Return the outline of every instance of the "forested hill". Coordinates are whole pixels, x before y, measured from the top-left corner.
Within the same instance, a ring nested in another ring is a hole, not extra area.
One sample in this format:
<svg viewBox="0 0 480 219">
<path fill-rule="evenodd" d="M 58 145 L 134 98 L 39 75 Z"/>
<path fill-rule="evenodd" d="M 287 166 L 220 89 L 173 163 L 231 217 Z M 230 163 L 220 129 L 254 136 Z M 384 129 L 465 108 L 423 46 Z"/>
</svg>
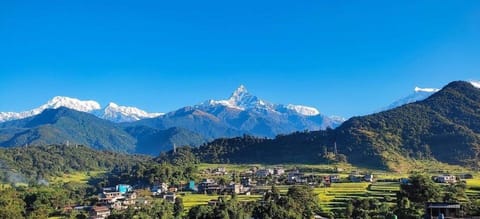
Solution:
<svg viewBox="0 0 480 219">
<path fill-rule="evenodd" d="M 52 146 L 18 147 L 0 148 L 0 178 L 0 182 L 27 182 L 33 180 L 44 179 L 54 175 L 72 171 L 110 170 L 118 166 L 132 166 L 136 164 L 152 161 L 152 158 L 147 156 L 133 155 L 104 151 L 95 150 L 85 146 L 50 145 Z"/>
<path fill-rule="evenodd" d="M 435 159 L 442 162 L 465 165 L 473 165 L 475 156 L 480 150 L 480 90 L 467 82 L 457 81 L 449 84 L 435 94 L 423 101 L 412 103 L 390 110 L 366 116 L 351 118 L 335 130 L 295 133 L 270 140 L 258 139 L 252 141 L 249 137 L 219 140 L 200 147 L 196 152 L 203 161 L 216 162 L 261 162 L 272 163 L 295 162 L 309 163 L 326 161 L 332 157 L 328 154 L 334 152 L 334 142 L 336 142 L 338 153 L 345 155 L 349 162 L 357 165 L 381 167 L 387 167 L 391 169 L 401 168 L 413 159 Z"/>
</svg>

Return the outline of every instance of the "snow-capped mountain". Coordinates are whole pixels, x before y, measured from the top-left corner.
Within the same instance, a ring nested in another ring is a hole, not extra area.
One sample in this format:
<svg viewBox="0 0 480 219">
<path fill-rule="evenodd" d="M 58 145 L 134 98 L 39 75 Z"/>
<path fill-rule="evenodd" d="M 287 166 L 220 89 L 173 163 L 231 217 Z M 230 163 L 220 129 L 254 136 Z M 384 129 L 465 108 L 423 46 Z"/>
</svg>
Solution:
<svg viewBox="0 0 480 219">
<path fill-rule="evenodd" d="M 232 94 L 230 98 L 225 100 L 210 100 L 194 107 L 203 108 L 211 106 L 222 105 L 231 108 L 241 110 L 265 110 L 273 112 L 279 113 L 287 111 L 299 114 L 305 116 L 315 116 L 321 114 L 316 108 L 307 106 L 289 104 L 287 105 L 277 104 L 273 104 L 266 101 L 262 100 L 248 92 L 244 85 L 240 85 Z"/>
<path fill-rule="evenodd" d="M 140 120 L 137 124 L 148 126 L 159 129 L 164 129 L 174 127 L 179 127 L 187 129 L 200 134 L 207 138 L 231 137 L 246 134 L 260 136 L 273 137 L 279 134 L 286 134 L 297 131 L 312 130 L 318 130 L 330 127 L 334 128 L 346 120 L 338 117 L 328 117 L 321 114 L 318 110 L 313 107 L 289 104 L 288 105 L 276 104 L 261 99 L 247 91 L 246 87 L 241 84 L 232 94 L 228 99 L 218 100 L 209 100 L 193 106 L 185 107 L 158 117 L 153 119 Z"/>
<path fill-rule="evenodd" d="M 37 108 L 30 110 L 22 112 L 0 112 L 0 122 L 2 122 L 19 119 L 25 118 L 37 115 L 46 109 L 56 109 L 61 107 L 65 107 L 79 111 L 86 112 L 92 112 L 101 109 L 100 104 L 95 101 L 91 100 L 80 100 L 73 98 L 66 97 L 60 96 L 56 96 L 50 100 L 45 104 Z"/>
<path fill-rule="evenodd" d="M 384 109 L 383 110 L 393 109 L 394 108 L 410 103 L 423 100 L 427 98 L 436 92 L 437 92 L 441 89 L 433 88 L 425 88 L 415 87 L 413 93 L 392 103 Z"/>
<path fill-rule="evenodd" d="M 111 102 L 102 110 L 96 113 L 98 117 L 109 120 L 115 122 L 129 122 L 136 121 L 142 119 L 149 118 L 153 118 L 164 114 L 162 113 L 149 113 L 135 107 L 121 106 L 118 105 L 112 102 Z"/>
<path fill-rule="evenodd" d="M 22 112 L 0 112 L 0 122 L 2 122 L 14 120 L 21 119 L 37 115 L 41 113 L 46 109 L 56 109 L 61 107 L 65 107 L 71 109 L 83 112 L 91 113 L 101 118 L 107 119 L 116 122 L 126 122 L 140 120 L 138 119 L 150 118 L 161 115 L 160 113 L 148 113 L 144 111 L 134 107 L 119 106 L 113 103 L 110 104 L 102 110 L 101 106 L 98 102 L 91 100 L 79 100 L 79 99 L 61 96 L 56 96 L 50 100 L 45 104 L 37 108 L 30 110 Z"/>
</svg>

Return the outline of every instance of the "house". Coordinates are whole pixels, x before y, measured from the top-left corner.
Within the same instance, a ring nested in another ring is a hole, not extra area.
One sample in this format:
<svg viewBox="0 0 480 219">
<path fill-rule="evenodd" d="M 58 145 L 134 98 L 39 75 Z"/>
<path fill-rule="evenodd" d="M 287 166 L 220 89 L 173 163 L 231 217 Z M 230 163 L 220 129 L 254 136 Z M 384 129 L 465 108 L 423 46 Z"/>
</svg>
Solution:
<svg viewBox="0 0 480 219">
<path fill-rule="evenodd" d="M 340 181 L 340 176 L 338 175 L 329 175 L 330 181 L 332 183 L 339 183 Z"/>
<path fill-rule="evenodd" d="M 322 181 L 325 187 L 330 187 L 331 185 L 331 180 L 330 176 L 323 176 L 323 181 Z"/>
<path fill-rule="evenodd" d="M 178 191 L 178 188 L 173 186 L 168 188 L 168 192 L 173 192 L 174 193 Z"/>
<path fill-rule="evenodd" d="M 89 215 L 91 216 L 88 218 L 95 219 L 102 219 L 106 218 L 111 215 L 110 209 L 106 206 L 94 206 L 90 211 Z"/>
<path fill-rule="evenodd" d="M 243 185 L 234 183 L 230 183 L 225 190 L 227 193 L 232 194 L 238 194 L 243 192 Z"/>
<path fill-rule="evenodd" d="M 246 187 L 250 187 L 252 183 L 251 178 L 247 177 L 242 177 L 240 181 L 243 186 Z"/>
<path fill-rule="evenodd" d="M 116 191 L 104 190 L 103 192 L 98 195 L 98 199 L 99 203 L 107 205 L 107 204 L 111 204 L 115 202 L 119 199 L 123 199 L 124 197 L 121 193 Z"/>
<path fill-rule="evenodd" d="M 135 192 L 130 192 L 126 194 L 125 193 L 125 198 L 126 199 L 122 200 L 122 205 L 126 206 L 130 206 L 135 204 L 137 197 L 137 193 Z"/>
<path fill-rule="evenodd" d="M 278 176 L 281 175 L 285 174 L 285 172 L 284 168 L 280 167 L 276 167 L 275 169 L 274 167 L 273 174 Z"/>
<path fill-rule="evenodd" d="M 364 175 L 363 179 L 367 182 L 373 182 L 374 178 L 373 174 L 367 174 L 365 175 Z"/>
<path fill-rule="evenodd" d="M 426 214 L 428 218 L 459 218 L 460 214 L 460 209 L 461 207 L 459 203 L 453 203 L 433 202 L 427 202 L 425 208 L 425 214 Z"/>
<path fill-rule="evenodd" d="M 126 184 L 118 184 L 120 185 L 116 185 L 116 191 L 122 193 L 120 194 L 124 194 L 133 190 L 131 186 Z"/>
<path fill-rule="evenodd" d="M 169 202 L 174 203 L 176 198 L 176 194 L 172 192 L 166 192 L 168 193 L 164 194 L 163 199 L 164 199 Z"/>
<path fill-rule="evenodd" d="M 261 178 L 268 177 L 270 175 L 271 175 L 275 172 L 271 169 L 260 169 L 255 172 L 256 177 L 263 177 Z"/>
<path fill-rule="evenodd" d="M 451 175 L 441 175 L 434 178 L 434 180 L 435 182 L 440 183 L 455 183 L 457 182 L 456 177 L 457 176 Z"/>
<path fill-rule="evenodd" d="M 192 191 L 197 191 L 197 189 L 195 185 L 195 181 L 194 180 L 190 180 L 188 185 L 187 190 Z"/>
<path fill-rule="evenodd" d="M 200 183 L 198 185 L 198 193 L 215 194 L 213 193 L 219 194 L 221 191 L 221 187 L 213 180 L 209 179 L 205 179 Z"/>
<path fill-rule="evenodd" d="M 168 189 L 168 185 L 165 183 L 160 183 L 156 185 L 155 185 L 150 188 L 150 192 L 151 191 L 153 196 L 157 196 L 163 194 L 161 193 L 167 192 Z"/>
<path fill-rule="evenodd" d="M 287 183 L 291 184 L 300 183 L 304 182 L 305 181 L 304 176 L 304 174 L 299 172 L 300 171 L 292 171 L 294 172 L 290 172 L 287 177 Z"/>
<path fill-rule="evenodd" d="M 219 167 L 215 169 L 214 168 L 213 174 L 216 175 L 226 175 L 228 173 L 225 167 Z"/>
<path fill-rule="evenodd" d="M 122 210 L 128 208 L 127 206 L 123 206 L 122 203 L 123 199 L 122 201 L 118 200 L 114 202 L 109 204 L 109 207 L 116 210 Z"/>
</svg>

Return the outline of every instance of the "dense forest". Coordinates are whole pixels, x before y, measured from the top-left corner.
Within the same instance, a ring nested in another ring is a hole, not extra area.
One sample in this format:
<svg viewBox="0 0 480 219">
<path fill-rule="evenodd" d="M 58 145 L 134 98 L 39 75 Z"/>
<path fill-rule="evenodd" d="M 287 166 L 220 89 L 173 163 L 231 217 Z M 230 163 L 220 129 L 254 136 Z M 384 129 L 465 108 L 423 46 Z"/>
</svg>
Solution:
<svg viewBox="0 0 480 219">
<path fill-rule="evenodd" d="M 9 182 L 22 182 L 26 183 L 33 182 L 53 176 L 75 171 L 108 170 L 124 166 L 132 166 L 152 162 L 152 158 L 147 156 L 139 155 L 130 155 L 108 151 L 100 151 L 92 149 L 86 146 L 77 145 L 73 146 L 61 145 L 51 145 L 49 146 L 38 146 L 22 147 L 0 148 L 0 171 L 4 173 L 0 175 L 0 181 Z"/>
</svg>

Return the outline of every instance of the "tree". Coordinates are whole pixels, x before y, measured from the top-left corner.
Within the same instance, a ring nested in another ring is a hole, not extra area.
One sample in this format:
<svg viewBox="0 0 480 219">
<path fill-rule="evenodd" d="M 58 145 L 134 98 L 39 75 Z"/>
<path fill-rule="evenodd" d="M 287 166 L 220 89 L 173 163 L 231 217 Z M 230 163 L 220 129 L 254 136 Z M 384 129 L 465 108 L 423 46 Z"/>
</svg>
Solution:
<svg viewBox="0 0 480 219">
<path fill-rule="evenodd" d="M 405 197 L 412 202 L 423 206 L 426 202 L 433 201 L 437 201 L 440 197 L 440 189 L 438 185 L 431 180 L 427 175 L 416 174 L 409 177 L 409 183 L 401 185 L 400 193 L 401 197 Z"/>
<path fill-rule="evenodd" d="M 183 212 L 184 206 L 183 207 L 183 202 L 182 198 L 178 197 L 175 200 L 174 206 L 173 209 L 175 218 L 181 218 L 181 216 Z"/>
<path fill-rule="evenodd" d="M 426 202 L 437 201 L 441 198 L 440 196 L 441 190 L 439 186 L 431 180 L 428 176 L 419 174 L 415 174 L 411 176 L 410 175 L 408 183 L 401 185 L 400 190 L 397 195 L 398 204 L 397 205 L 397 210 L 394 212 L 401 218 L 416 218 L 421 217 Z"/>
<path fill-rule="evenodd" d="M 0 191 L 0 218 L 23 218 L 24 216 L 24 212 L 25 202 L 21 199 L 19 198 L 19 194 L 13 189 L 8 188 L 2 191 Z"/>
</svg>

